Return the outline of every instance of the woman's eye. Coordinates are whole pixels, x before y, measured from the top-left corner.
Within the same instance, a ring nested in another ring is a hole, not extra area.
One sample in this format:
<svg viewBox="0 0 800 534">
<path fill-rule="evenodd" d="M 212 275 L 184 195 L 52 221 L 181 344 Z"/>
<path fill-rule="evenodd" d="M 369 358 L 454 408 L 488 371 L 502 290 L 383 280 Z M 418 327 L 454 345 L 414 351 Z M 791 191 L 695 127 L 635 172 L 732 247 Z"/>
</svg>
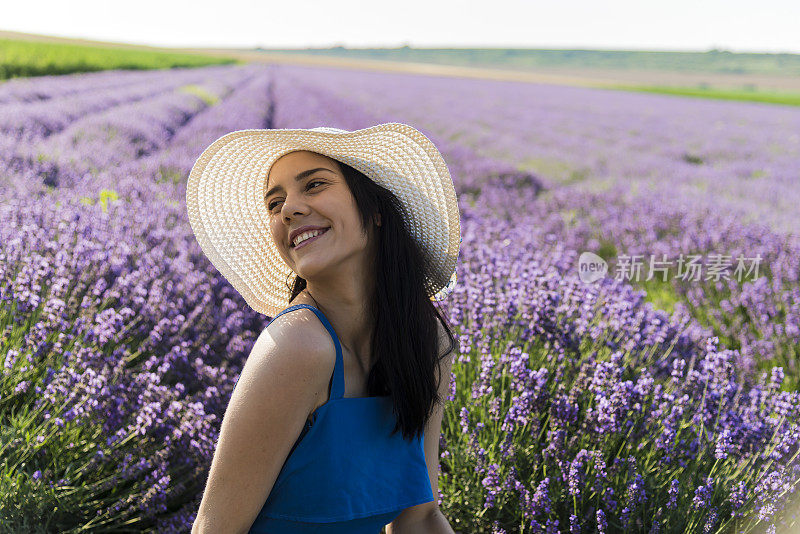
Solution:
<svg viewBox="0 0 800 534">
<path fill-rule="evenodd" d="M 277 201 L 270 202 L 268 205 L 268 211 L 273 211 L 274 207 L 277 206 L 280 201 L 275 200 Z M 325 182 L 317 180 L 315 180 L 308 183 L 306 187 L 310 189 L 312 184 L 324 184 Z"/>
</svg>

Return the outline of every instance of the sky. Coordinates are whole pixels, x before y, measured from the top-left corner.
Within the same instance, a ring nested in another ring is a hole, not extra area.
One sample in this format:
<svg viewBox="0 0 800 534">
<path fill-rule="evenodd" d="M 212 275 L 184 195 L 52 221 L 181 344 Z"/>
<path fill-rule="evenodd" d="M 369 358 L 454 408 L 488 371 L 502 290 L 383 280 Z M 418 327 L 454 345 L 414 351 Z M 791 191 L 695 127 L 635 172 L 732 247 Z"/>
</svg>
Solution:
<svg viewBox="0 0 800 534">
<path fill-rule="evenodd" d="M 800 52 L 800 3 L 796 0 L 677 0 L 653 2 L 646 0 L 567 0 L 559 2 L 536 0 L 406 0 L 399 2 L 352 0 L 230 0 L 210 2 L 203 0 L 139 0 L 135 2 L 115 2 L 107 0 L 31 0 L 5 3 L 0 21 L 0 30 L 169 47 L 293 48 L 338 46 L 355 47 L 506 47 L 578 49 L 704 51 L 715 48 L 738 52 Z"/>
</svg>

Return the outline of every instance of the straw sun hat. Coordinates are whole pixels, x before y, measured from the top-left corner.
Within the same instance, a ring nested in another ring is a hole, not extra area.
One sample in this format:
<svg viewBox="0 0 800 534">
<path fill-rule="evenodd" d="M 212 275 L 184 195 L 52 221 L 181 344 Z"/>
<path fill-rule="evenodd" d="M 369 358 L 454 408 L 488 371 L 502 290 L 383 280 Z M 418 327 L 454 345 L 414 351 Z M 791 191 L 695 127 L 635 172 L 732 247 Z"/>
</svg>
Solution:
<svg viewBox="0 0 800 534">
<path fill-rule="evenodd" d="M 186 200 L 190 225 L 205 254 L 215 266 L 255 311 L 272 317 L 289 306 L 290 290 L 296 275 L 280 256 L 270 232 L 265 197 L 267 177 L 272 164 L 284 154 L 298 150 L 306 150 L 325 155 L 355 168 L 396 195 L 404 208 L 404 217 L 413 236 L 430 255 L 436 268 L 431 280 L 426 278 L 426 292 L 434 300 L 441 300 L 452 288 L 456 280 L 455 269 L 461 240 L 459 212 L 453 182 L 442 155 L 426 136 L 411 126 L 400 123 L 387 123 L 353 131 L 324 127 L 305 129 L 250 129 L 231 132 L 222 136 L 205 149 L 194 164 L 187 182 Z"/>
</svg>

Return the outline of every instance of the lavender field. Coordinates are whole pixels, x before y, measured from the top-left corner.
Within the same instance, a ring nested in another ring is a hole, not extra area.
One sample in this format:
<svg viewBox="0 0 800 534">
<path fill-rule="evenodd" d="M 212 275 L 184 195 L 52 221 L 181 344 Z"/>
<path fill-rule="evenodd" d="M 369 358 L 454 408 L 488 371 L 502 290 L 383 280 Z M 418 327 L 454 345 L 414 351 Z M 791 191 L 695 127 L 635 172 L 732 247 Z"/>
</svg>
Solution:
<svg viewBox="0 0 800 534">
<path fill-rule="evenodd" d="M 442 305 L 460 341 L 440 443 L 439 505 L 456 530 L 465 533 L 664 533 L 791 532 L 800 526 L 793 513 L 800 476 L 800 210 L 800 108 L 571 87 L 280 65 L 247 65 L 137 72 L 120 71 L 14 80 L 0 84 L 0 188 L 0 532 L 189 532 L 200 499 L 224 410 L 250 348 L 269 318 L 254 313 L 203 255 L 187 221 L 184 184 L 195 158 L 216 138 L 235 129 L 331 126 L 352 130 L 390 121 L 406 122 L 425 132 L 443 152 L 458 191 L 463 237 L 456 288 Z M 606 260 L 608 275 L 588 282 L 580 268 L 586 251 Z M 679 272 L 678 258 L 699 259 L 698 277 Z M 669 268 L 648 273 L 654 258 Z M 641 274 L 625 267 L 641 258 Z"/>
</svg>

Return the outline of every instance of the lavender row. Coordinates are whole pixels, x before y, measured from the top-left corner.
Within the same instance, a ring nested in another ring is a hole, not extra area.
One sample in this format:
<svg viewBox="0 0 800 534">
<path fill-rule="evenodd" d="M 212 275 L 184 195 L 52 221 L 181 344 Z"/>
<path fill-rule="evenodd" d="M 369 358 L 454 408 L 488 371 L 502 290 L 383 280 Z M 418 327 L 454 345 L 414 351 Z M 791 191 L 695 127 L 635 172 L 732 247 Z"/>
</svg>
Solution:
<svg viewBox="0 0 800 534">
<path fill-rule="evenodd" d="M 116 70 L 60 75 L 39 76 L 31 78 L 15 78 L 0 82 L 0 105 L 16 103 L 33 103 L 77 95 L 83 92 L 93 92 L 100 89 L 113 90 L 146 82 L 158 85 L 169 79 L 191 76 L 201 69 L 192 68 L 175 68 L 171 69 L 147 70 Z M 206 73 L 230 74 L 237 67 L 227 66 L 209 66 L 202 69 Z"/>
<path fill-rule="evenodd" d="M 76 185 L 75 191 L 85 196 L 96 196 L 96 191 L 103 189 L 113 190 L 121 199 L 137 198 L 146 199 L 150 202 L 165 202 L 173 206 L 185 205 L 185 181 L 195 161 L 204 148 L 221 136 L 231 131 L 252 128 L 266 128 L 271 125 L 273 109 L 272 92 L 272 75 L 263 68 L 255 72 L 253 77 L 234 89 L 226 98 L 196 114 L 171 137 L 162 149 L 99 171 L 90 183 L 84 182 Z"/>
<path fill-rule="evenodd" d="M 151 177 L 156 182 L 170 182 L 176 185 L 172 199 L 177 202 L 185 202 L 185 181 L 196 159 L 205 148 L 224 134 L 241 129 L 256 129 L 271 128 L 273 122 L 272 75 L 268 69 L 256 69 L 252 78 L 237 87 L 228 97 L 194 117 L 176 132 L 164 149 L 125 164 L 111 174 L 118 180 L 121 175 L 135 176 L 140 180 L 144 177 Z"/>
<path fill-rule="evenodd" d="M 73 186 L 87 175 L 154 153 L 164 148 L 175 133 L 194 116 L 228 94 L 238 84 L 244 81 L 242 75 L 246 73 L 240 75 L 207 77 L 198 83 L 145 99 L 120 105 L 96 114 L 89 115 L 74 122 L 66 129 L 31 145 L 19 144 L 14 147 L 15 154 L 7 160 L 13 165 L 12 170 L 34 169 L 48 186 Z"/>
<path fill-rule="evenodd" d="M 193 83 L 201 83 L 210 76 L 207 72 L 188 71 L 170 76 L 165 75 L 160 79 L 148 79 L 133 83 L 122 80 L 120 88 L 100 87 L 70 94 L 62 98 L 42 100 L 29 103 L 11 103 L 0 106 L 0 133 L 18 142 L 32 143 L 64 130 L 76 121 L 118 106 L 145 100 L 156 95 L 171 91 L 179 87 Z M 231 77 L 232 73 L 225 76 Z"/>
</svg>

